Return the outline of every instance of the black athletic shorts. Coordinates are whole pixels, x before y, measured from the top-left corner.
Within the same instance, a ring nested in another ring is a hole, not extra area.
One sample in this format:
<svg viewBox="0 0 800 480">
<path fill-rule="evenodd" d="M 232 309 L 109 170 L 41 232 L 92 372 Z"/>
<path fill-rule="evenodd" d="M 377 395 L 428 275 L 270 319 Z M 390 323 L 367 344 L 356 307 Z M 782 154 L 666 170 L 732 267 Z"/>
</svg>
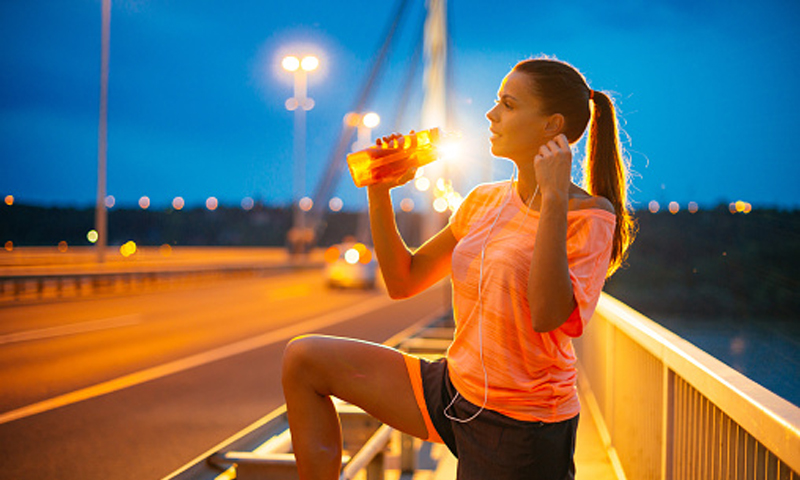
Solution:
<svg viewBox="0 0 800 480">
<path fill-rule="evenodd" d="M 457 480 L 561 480 L 574 479 L 575 469 L 573 460 L 578 422 L 578 416 L 558 423 L 530 422 L 517 420 L 486 408 L 474 419 L 465 423 L 451 420 L 443 412 L 457 393 L 450 380 L 445 359 L 430 362 L 423 359 L 419 362 L 424 398 L 431 421 L 441 439 L 458 459 Z M 449 416 L 460 419 L 468 419 L 480 410 L 479 406 L 474 405 L 459 395 L 448 411 Z"/>
</svg>

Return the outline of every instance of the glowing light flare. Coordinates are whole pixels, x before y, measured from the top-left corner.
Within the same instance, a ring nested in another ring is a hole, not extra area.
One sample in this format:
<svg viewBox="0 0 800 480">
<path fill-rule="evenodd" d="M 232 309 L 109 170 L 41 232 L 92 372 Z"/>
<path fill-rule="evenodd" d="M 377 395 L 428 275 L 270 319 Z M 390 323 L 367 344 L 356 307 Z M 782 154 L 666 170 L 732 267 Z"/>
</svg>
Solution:
<svg viewBox="0 0 800 480">
<path fill-rule="evenodd" d="M 311 210 L 313 206 L 313 200 L 309 197 L 305 197 L 301 198 L 298 204 L 299 207 L 302 211 L 307 212 Z"/>
<path fill-rule="evenodd" d="M 283 58 L 281 64 L 285 71 L 293 72 L 299 69 L 301 65 L 301 61 L 295 56 L 287 56 Z"/>
<path fill-rule="evenodd" d="M 216 197 L 210 196 L 206 201 L 206 207 L 209 211 L 213 211 L 217 209 L 219 205 L 218 199 Z"/>
<path fill-rule="evenodd" d="M 67 242 L 62 240 L 58 244 L 58 251 L 62 253 L 66 253 L 68 250 L 68 244 Z"/>
<path fill-rule="evenodd" d="M 305 71 L 311 71 L 316 70 L 319 66 L 319 59 L 313 55 L 309 55 L 304 57 L 300 63 L 301 68 Z"/>
<path fill-rule="evenodd" d="M 324 259 L 326 263 L 333 263 L 338 260 L 341 253 L 338 247 L 332 246 L 325 251 L 324 255 Z"/>
<path fill-rule="evenodd" d="M 357 251 L 359 255 L 358 262 L 364 264 L 368 264 L 372 259 L 372 254 L 368 247 L 362 243 L 357 243 L 352 247 Z"/>
<path fill-rule="evenodd" d="M 668 206 L 669 210 L 673 215 L 678 213 L 680 211 L 680 207 L 678 203 L 679 202 L 671 201 Z"/>
<path fill-rule="evenodd" d="M 96 230 L 92 229 L 92 230 L 88 231 L 86 236 L 88 241 L 93 244 L 97 242 L 99 238 L 99 234 Z"/>
<path fill-rule="evenodd" d="M 131 240 L 120 246 L 120 252 L 123 257 L 127 258 L 133 255 L 137 252 L 137 247 L 134 241 Z"/>
<path fill-rule="evenodd" d="M 433 202 L 433 207 L 436 212 L 441 213 L 445 212 L 448 208 L 448 203 L 446 199 L 442 197 L 437 197 Z"/>
<path fill-rule="evenodd" d="M 329 209 L 334 212 L 340 212 L 343 207 L 343 200 L 338 197 L 334 197 L 329 200 L 328 205 Z"/>
<path fill-rule="evenodd" d="M 429 178 L 422 176 L 416 178 L 414 182 L 415 188 L 419 191 L 424 192 L 430 189 L 431 183 Z"/>
<path fill-rule="evenodd" d="M 5 242 L 5 249 L 10 252 L 13 251 L 14 246 L 12 241 L 8 240 L 10 241 Z"/>
<path fill-rule="evenodd" d="M 5 198 L 5 204 L 9 206 L 12 206 L 14 202 L 14 196 L 12 195 L 7 195 Z"/>
<path fill-rule="evenodd" d="M 105 197 L 104 203 L 107 209 L 108 208 L 113 208 L 115 205 L 115 198 L 113 195 L 109 195 Z"/>
<path fill-rule="evenodd" d="M 660 210 L 660 206 L 658 202 L 655 200 L 651 200 L 648 205 L 648 209 L 651 213 L 655 214 L 656 213 Z"/>
<path fill-rule="evenodd" d="M 349 264 L 354 265 L 359 262 L 359 251 L 354 248 L 350 248 L 345 252 L 344 257 L 345 261 Z"/>
<path fill-rule="evenodd" d="M 376 127 L 380 124 L 380 119 L 379 115 L 373 112 L 371 112 L 364 115 L 362 119 L 362 122 L 365 127 L 372 129 Z"/>
<path fill-rule="evenodd" d="M 444 197 L 447 202 L 448 208 L 453 212 L 457 210 L 460 205 L 463 201 L 463 197 L 457 192 L 454 191 L 450 192 Z"/>
<path fill-rule="evenodd" d="M 144 210 L 148 209 L 150 205 L 150 201 L 149 197 L 145 196 L 143 196 L 139 199 L 138 203 L 139 207 L 143 209 Z"/>
</svg>

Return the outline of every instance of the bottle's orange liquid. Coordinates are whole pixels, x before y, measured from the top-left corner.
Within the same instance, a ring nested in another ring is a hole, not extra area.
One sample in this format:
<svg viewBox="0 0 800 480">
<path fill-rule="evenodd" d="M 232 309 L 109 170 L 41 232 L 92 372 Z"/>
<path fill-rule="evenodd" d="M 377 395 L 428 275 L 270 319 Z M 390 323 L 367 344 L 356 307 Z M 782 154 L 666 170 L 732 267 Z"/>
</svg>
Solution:
<svg viewBox="0 0 800 480">
<path fill-rule="evenodd" d="M 439 128 L 434 128 L 405 136 L 401 139 L 368 148 L 348 155 L 347 161 L 350 172 L 356 186 L 361 187 L 371 185 L 376 183 L 398 179 L 412 168 L 417 168 L 432 162 L 438 158 L 438 153 L 436 149 L 440 136 Z"/>
</svg>

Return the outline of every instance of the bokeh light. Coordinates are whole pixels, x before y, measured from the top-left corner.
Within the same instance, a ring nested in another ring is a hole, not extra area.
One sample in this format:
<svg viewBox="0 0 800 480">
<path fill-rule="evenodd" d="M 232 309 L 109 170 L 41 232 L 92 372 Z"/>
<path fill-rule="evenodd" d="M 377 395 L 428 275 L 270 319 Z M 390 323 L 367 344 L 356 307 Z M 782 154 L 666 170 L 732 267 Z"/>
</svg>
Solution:
<svg viewBox="0 0 800 480">
<path fill-rule="evenodd" d="M 213 197 L 209 197 L 206 201 L 206 208 L 211 211 L 213 211 L 217 209 L 219 205 L 218 200 L 217 198 L 212 196 Z"/>
<path fill-rule="evenodd" d="M 99 234 L 96 230 L 92 229 L 92 230 L 88 231 L 86 236 L 88 241 L 93 244 L 97 242 L 99 238 Z"/>
<path fill-rule="evenodd" d="M 9 206 L 13 205 L 14 201 L 14 199 L 13 195 L 7 195 L 5 198 L 5 204 Z"/>
<path fill-rule="evenodd" d="M 136 243 L 131 240 L 122 245 L 120 248 L 120 252 L 123 257 L 127 258 L 133 255 L 137 252 L 137 248 Z"/>
<path fill-rule="evenodd" d="M 58 251 L 62 253 L 66 253 L 68 250 L 68 244 L 67 242 L 62 240 L 58 244 Z"/>
<path fill-rule="evenodd" d="M 245 197 L 241 202 L 241 207 L 246 211 L 248 211 L 254 208 L 255 202 L 253 198 L 249 197 Z"/>
<path fill-rule="evenodd" d="M 658 202 L 655 200 L 653 200 L 649 202 L 648 206 L 648 210 L 652 213 L 656 213 L 660 210 L 660 206 Z"/>
<path fill-rule="evenodd" d="M 431 183 L 429 179 L 427 177 L 421 176 L 416 178 L 414 184 L 416 189 L 422 192 L 423 192 L 427 191 L 430 187 Z"/>
<path fill-rule="evenodd" d="M 173 250 L 170 244 L 162 244 L 159 248 L 159 252 L 161 256 L 167 257 L 171 256 Z"/>
<path fill-rule="evenodd" d="M 404 198 L 400 203 L 400 207 L 402 211 L 406 212 L 410 212 L 413 211 L 415 205 L 413 199 L 409 198 Z"/>
<path fill-rule="evenodd" d="M 301 198 L 298 204 L 300 209 L 305 212 L 310 211 L 313 206 L 313 200 L 310 198 L 306 196 L 306 197 Z"/>
<path fill-rule="evenodd" d="M 441 213 L 445 212 L 448 208 L 448 204 L 447 200 L 443 197 L 439 197 L 435 199 L 433 203 L 433 207 L 435 211 Z"/>
<path fill-rule="evenodd" d="M 692 201 L 688 203 L 688 211 L 693 214 L 695 213 L 699 210 L 699 206 L 696 202 Z"/>
<path fill-rule="evenodd" d="M 176 210 L 181 210 L 185 207 L 185 202 L 183 198 L 179 196 L 173 199 L 172 204 L 173 208 Z"/>
<path fill-rule="evenodd" d="M 336 212 L 340 212 L 343 207 L 343 200 L 338 197 L 334 197 L 329 200 L 328 204 L 331 211 Z"/>
<path fill-rule="evenodd" d="M 109 195 L 105 197 L 104 205 L 105 203 L 106 208 L 113 208 L 115 205 L 115 198 L 113 195 Z"/>
<path fill-rule="evenodd" d="M 678 213 L 680 211 L 680 207 L 678 203 L 679 202 L 671 201 L 668 206 L 669 210 L 673 215 Z"/>
<path fill-rule="evenodd" d="M 139 199 L 138 203 L 141 209 L 148 209 L 150 205 L 150 201 L 149 197 L 145 196 L 143 196 Z"/>
<path fill-rule="evenodd" d="M 9 241 L 11 240 L 5 242 L 5 249 L 10 252 L 13 251 L 14 246 L 13 241 Z"/>
</svg>

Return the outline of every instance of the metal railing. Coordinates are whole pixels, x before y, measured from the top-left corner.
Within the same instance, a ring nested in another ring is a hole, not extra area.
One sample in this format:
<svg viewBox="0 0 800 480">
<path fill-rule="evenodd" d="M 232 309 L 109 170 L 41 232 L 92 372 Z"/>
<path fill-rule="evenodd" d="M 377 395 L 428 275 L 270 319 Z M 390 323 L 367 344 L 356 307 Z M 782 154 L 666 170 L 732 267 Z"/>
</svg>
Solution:
<svg viewBox="0 0 800 480">
<path fill-rule="evenodd" d="M 800 468 L 800 408 L 769 391 L 693 345 L 604 293 L 585 334 L 574 342 L 580 363 L 580 382 L 601 434 L 619 478 L 678 480 L 798 479 Z"/>
</svg>

